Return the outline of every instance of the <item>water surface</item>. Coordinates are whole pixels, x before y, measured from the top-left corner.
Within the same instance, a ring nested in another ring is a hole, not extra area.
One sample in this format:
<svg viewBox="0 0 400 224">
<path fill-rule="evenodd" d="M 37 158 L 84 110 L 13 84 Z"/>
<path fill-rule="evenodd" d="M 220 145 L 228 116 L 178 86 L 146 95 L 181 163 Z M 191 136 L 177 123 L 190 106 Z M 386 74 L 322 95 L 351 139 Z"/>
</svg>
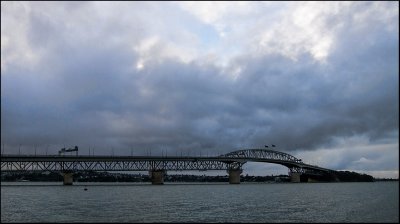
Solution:
<svg viewBox="0 0 400 224">
<path fill-rule="evenodd" d="M 1 222 L 264 222 L 399 222 L 399 186 L 397 182 L 345 183 L 242 183 L 238 185 L 230 185 L 226 183 L 205 183 L 199 184 L 167 183 L 163 185 L 152 185 L 148 183 L 76 183 L 72 186 L 63 186 L 62 183 L 33 182 L 1 183 Z"/>
</svg>

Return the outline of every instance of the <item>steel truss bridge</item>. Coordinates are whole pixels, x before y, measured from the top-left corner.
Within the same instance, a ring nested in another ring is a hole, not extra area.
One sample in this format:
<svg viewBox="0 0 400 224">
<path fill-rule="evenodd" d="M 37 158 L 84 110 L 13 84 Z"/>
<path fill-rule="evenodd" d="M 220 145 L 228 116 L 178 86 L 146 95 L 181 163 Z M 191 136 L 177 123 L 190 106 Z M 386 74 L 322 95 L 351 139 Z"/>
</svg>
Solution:
<svg viewBox="0 0 400 224">
<path fill-rule="evenodd" d="M 172 156 L 82 156 L 60 155 L 40 155 L 36 156 L 28 155 L 1 155 L 1 172 L 8 172 L 39 171 L 62 172 L 89 171 L 154 171 L 158 170 L 169 171 L 200 170 L 198 171 L 213 170 L 242 170 L 242 166 L 247 162 L 261 162 L 279 164 L 287 167 L 290 173 L 321 175 L 332 173 L 336 171 L 304 163 L 299 159 L 287 153 L 265 149 L 244 149 L 213 157 L 183 156 L 184 157 Z"/>
</svg>

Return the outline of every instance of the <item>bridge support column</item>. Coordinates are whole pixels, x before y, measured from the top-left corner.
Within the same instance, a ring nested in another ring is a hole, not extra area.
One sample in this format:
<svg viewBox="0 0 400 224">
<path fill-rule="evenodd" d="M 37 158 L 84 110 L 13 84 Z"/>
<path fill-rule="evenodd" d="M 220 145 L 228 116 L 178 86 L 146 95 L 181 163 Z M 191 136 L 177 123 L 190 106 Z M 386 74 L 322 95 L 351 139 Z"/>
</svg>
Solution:
<svg viewBox="0 0 400 224">
<path fill-rule="evenodd" d="M 300 181 L 300 177 L 301 173 L 299 173 L 291 172 L 290 174 L 290 178 L 292 183 L 299 183 Z"/>
<path fill-rule="evenodd" d="M 242 172 L 242 170 L 240 169 L 230 169 L 229 171 L 228 169 L 229 177 L 229 184 L 240 184 L 240 175 Z"/>
<path fill-rule="evenodd" d="M 150 170 L 149 173 L 150 178 L 153 185 L 160 185 L 164 184 L 164 176 L 166 172 L 163 170 Z"/>
<path fill-rule="evenodd" d="M 73 183 L 73 173 L 65 173 L 61 174 L 63 175 L 63 185 L 72 185 Z"/>
</svg>

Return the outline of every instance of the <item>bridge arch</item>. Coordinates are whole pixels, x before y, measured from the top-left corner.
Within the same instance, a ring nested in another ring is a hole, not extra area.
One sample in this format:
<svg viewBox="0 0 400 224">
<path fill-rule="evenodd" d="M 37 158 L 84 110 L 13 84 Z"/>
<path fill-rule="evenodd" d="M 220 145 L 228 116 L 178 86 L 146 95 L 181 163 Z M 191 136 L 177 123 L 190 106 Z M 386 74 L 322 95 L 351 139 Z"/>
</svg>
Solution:
<svg viewBox="0 0 400 224">
<path fill-rule="evenodd" d="M 234 151 L 220 156 L 220 157 L 225 158 L 231 158 L 236 163 L 240 163 L 240 167 L 247 162 L 259 162 L 272 163 L 279 164 L 285 166 L 289 169 L 289 175 L 295 174 L 296 175 L 304 174 L 313 175 L 323 175 L 336 172 L 332 170 L 312 165 L 306 164 L 299 159 L 294 156 L 287 153 L 272 150 L 268 149 L 256 149 L 246 149 Z"/>
<path fill-rule="evenodd" d="M 272 150 L 266 149 L 242 149 L 244 150 L 240 150 L 234 151 L 220 156 L 226 157 L 235 158 L 258 159 L 264 159 L 277 160 L 289 162 L 302 163 L 301 160 L 287 153 Z"/>
</svg>

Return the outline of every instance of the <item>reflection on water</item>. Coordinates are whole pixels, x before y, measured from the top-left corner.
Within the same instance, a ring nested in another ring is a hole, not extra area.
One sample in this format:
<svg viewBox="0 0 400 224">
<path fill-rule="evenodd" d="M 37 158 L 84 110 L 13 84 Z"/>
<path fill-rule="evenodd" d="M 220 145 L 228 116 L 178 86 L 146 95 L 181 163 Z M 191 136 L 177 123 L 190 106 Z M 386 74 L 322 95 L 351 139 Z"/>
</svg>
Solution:
<svg viewBox="0 0 400 224">
<path fill-rule="evenodd" d="M 399 187 L 398 182 L 346 183 L 301 183 L 267 184 L 245 183 L 238 185 L 230 185 L 226 183 L 166 183 L 162 185 L 152 185 L 148 183 L 76 183 L 72 186 L 64 186 L 60 183 L 36 182 L 22 182 L 6 183 L 1 184 L 1 222 L 399 222 Z"/>
</svg>

